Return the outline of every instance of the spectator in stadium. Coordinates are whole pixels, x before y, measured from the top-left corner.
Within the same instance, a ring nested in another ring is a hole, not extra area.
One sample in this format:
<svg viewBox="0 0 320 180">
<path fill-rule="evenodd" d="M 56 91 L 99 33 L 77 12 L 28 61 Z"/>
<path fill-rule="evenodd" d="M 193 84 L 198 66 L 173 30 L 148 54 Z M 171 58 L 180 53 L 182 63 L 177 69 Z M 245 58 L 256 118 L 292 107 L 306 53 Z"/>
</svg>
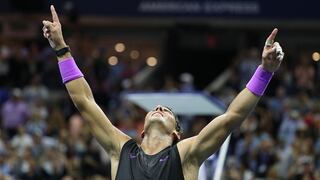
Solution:
<svg viewBox="0 0 320 180">
<path fill-rule="evenodd" d="M 22 91 L 17 88 L 12 91 L 11 98 L 7 100 L 3 105 L 1 111 L 2 122 L 2 126 L 5 130 L 6 131 L 8 136 L 10 137 L 14 136 L 17 132 L 19 126 L 20 126 L 27 120 L 28 116 L 27 109 L 27 105 L 22 96 Z"/>
</svg>

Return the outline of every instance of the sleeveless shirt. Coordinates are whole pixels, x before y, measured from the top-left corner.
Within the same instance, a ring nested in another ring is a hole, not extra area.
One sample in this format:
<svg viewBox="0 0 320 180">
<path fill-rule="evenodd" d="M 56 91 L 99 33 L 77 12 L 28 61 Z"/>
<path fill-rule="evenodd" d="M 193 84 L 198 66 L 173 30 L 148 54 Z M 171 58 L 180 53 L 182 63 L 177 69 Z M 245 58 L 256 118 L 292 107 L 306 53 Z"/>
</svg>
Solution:
<svg viewBox="0 0 320 180">
<path fill-rule="evenodd" d="M 121 151 L 119 163 L 117 172 L 116 176 L 116 180 L 184 180 L 181 162 L 179 153 L 176 145 L 168 147 L 162 150 L 158 153 L 154 155 L 149 155 L 144 153 L 140 146 L 132 139 L 131 139 L 125 143 Z"/>
</svg>

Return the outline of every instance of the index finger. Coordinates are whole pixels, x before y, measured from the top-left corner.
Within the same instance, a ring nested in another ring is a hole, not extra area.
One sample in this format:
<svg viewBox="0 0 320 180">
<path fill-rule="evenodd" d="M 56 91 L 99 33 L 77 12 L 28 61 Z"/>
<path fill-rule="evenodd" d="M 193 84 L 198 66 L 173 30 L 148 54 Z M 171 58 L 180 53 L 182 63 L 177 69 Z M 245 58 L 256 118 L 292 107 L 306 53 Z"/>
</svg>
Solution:
<svg viewBox="0 0 320 180">
<path fill-rule="evenodd" d="M 50 8 L 52 16 L 53 22 L 59 22 L 59 19 L 57 14 L 53 5 L 51 5 Z"/>
<path fill-rule="evenodd" d="M 269 36 L 266 41 L 266 44 L 272 44 L 273 43 L 278 31 L 278 30 L 276 27 Z"/>
</svg>

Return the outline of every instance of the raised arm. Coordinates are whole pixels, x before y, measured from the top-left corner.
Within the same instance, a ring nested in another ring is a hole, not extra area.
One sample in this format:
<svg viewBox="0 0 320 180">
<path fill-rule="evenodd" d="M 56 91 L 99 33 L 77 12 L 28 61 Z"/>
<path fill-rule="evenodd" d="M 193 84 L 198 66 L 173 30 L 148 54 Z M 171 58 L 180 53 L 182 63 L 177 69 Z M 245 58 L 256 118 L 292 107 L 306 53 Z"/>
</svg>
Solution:
<svg viewBox="0 0 320 180">
<path fill-rule="evenodd" d="M 254 75 L 247 85 L 247 87 L 239 93 L 229 106 L 226 112 L 212 120 L 198 135 L 185 140 L 178 143 L 178 147 L 182 161 L 190 159 L 194 160 L 200 165 L 201 163 L 218 149 L 230 133 L 236 128 L 240 126 L 245 119 L 255 107 L 267 86 L 274 72 L 279 68 L 284 55 L 281 47 L 278 42 L 274 42 L 274 40 L 278 30 L 274 29 L 266 41 L 262 55 L 262 64 L 259 66 Z"/>
<path fill-rule="evenodd" d="M 107 117 L 101 109 L 96 103 L 90 88 L 87 82 L 83 77 L 82 73 L 78 68 L 75 63 L 70 52 L 62 53 L 58 57 L 59 69 L 64 82 L 70 96 L 73 102 L 79 111 L 86 121 L 90 128 L 93 135 L 110 155 L 119 156 L 120 154 L 121 148 L 126 141 L 130 139 L 130 138 L 115 127 L 111 123 Z M 56 51 L 60 50 L 67 47 L 63 37 L 62 32 L 61 25 L 57 14 L 53 6 L 51 5 L 52 21 L 43 21 L 43 33 L 44 37 L 48 39 L 50 46 Z"/>
</svg>

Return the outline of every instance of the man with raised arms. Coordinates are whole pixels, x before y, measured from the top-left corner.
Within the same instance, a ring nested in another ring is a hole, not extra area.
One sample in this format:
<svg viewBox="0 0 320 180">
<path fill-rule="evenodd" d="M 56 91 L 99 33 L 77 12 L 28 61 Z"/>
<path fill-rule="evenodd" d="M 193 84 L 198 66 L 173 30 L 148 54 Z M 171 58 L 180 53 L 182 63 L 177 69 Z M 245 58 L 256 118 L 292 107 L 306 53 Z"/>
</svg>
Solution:
<svg viewBox="0 0 320 180">
<path fill-rule="evenodd" d="M 274 29 L 267 39 L 262 54 L 262 61 L 260 65 L 245 88 L 239 93 L 229 106 L 226 112 L 212 120 L 198 135 L 180 141 L 180 130 L 179 123 L 171 110 L 164 106 L 159 105 L 145 115 L 145 122 L 142 143 L 138 144 L 128 136 L 112 125 L 108 118 L 96 103 L 90 88 L 82 73 L 77 66 L 72 56 L 69 48 L 63 38 L 61 26 L 58 16 L 53 6 L 51 5 L 52 21 L 43 20 L 43 36 L 48 39 L 50 45 L 56 53 L 61 76 L 64 83 L 73 102 L 83 117 L 90 128 L 93 135 L 111 157 L 111 169 L 112 179 L 121 180 L 179 180 L 183 179 L 188 180 L 197 180 L 199 168 L 203 161 L 215 152 L 234 129 L 238 128 L 255 107 L 265 90 L 275 71 L 279 68 L 284 56 L 282 49 L 278 42 L 274 42 L 278 30 Z"/>
</svg>

